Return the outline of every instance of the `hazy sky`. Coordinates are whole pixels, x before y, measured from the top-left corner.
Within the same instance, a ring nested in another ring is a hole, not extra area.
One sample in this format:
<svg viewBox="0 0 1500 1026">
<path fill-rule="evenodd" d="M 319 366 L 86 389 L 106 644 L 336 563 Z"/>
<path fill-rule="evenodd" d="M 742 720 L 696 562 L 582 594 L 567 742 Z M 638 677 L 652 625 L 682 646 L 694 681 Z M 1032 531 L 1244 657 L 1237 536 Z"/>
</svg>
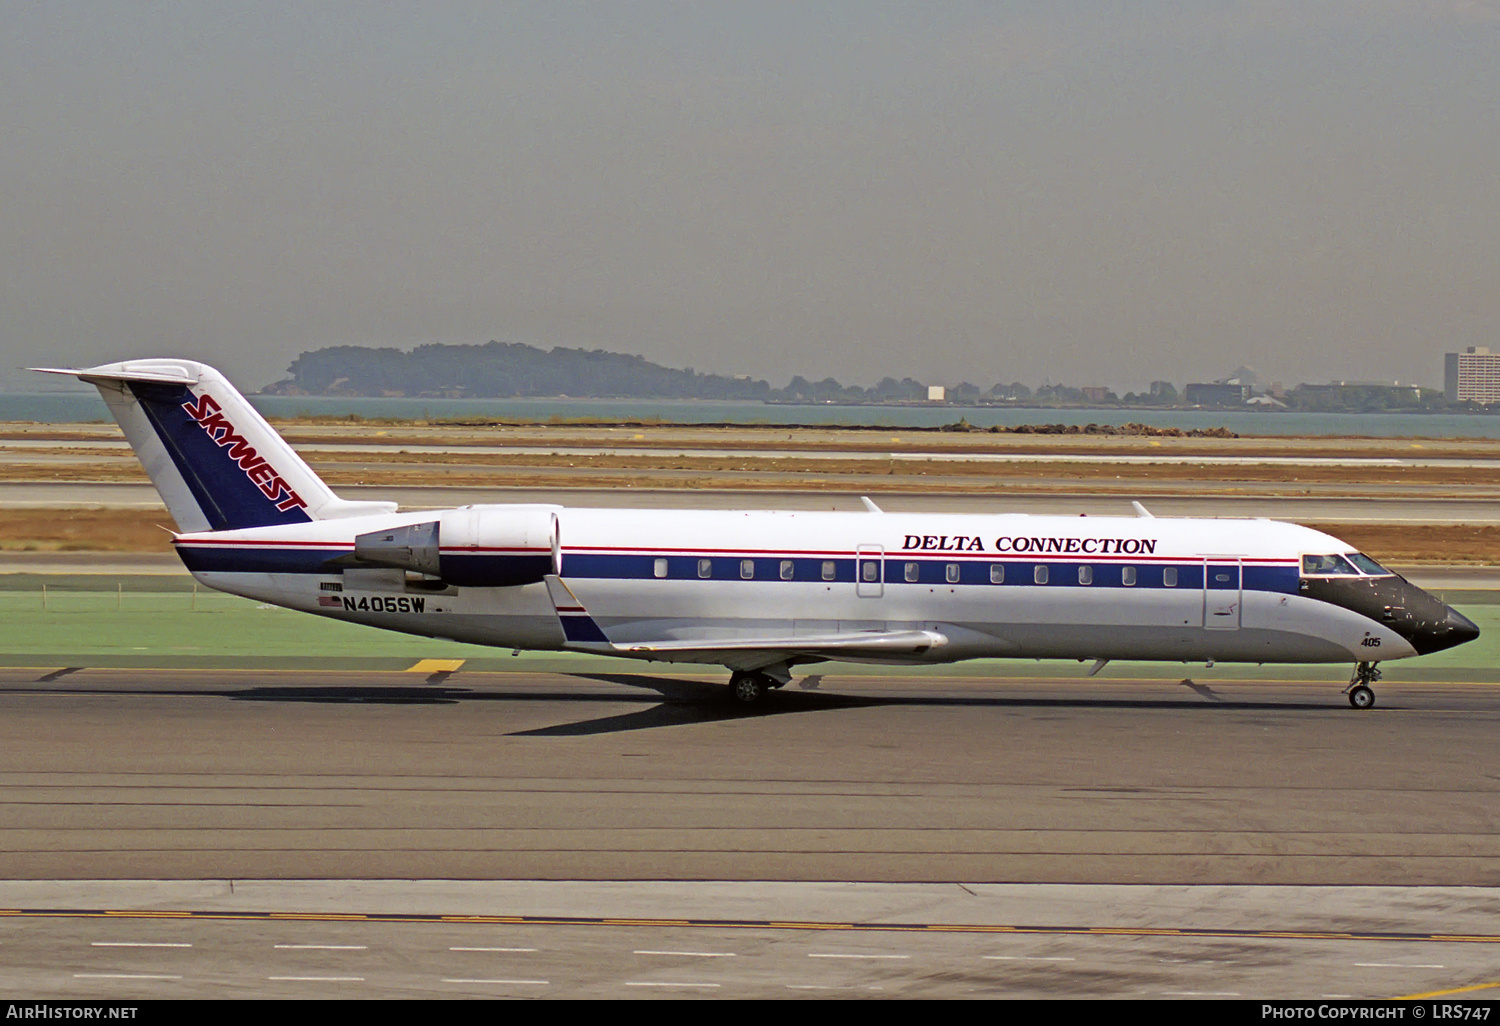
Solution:
<svg viewBox="0 0 1500 1026">
<path fill-rule="evenodd" d="M 335 344 L 390 346 L 497 339 L 637 352 L 662 363 L 785 381 L 794 373 L 868 385 L 886 374 L 934 383 L 1057 382 L 1141 390 L 1150 379 L 1211 380 L 1245 362 L 1269 380 L 1395 379 L 1440 385 L 1444 350 L 1500 342 L 1500 0 L 1268 0 L 1264 2 L 841 2 L 330 3 L 0 1 L 0 386 L 40 387 L 12 367 L 176 354 L 214 361 L 249 388 L 277 379 L 299 351 Z"/>
</svg>

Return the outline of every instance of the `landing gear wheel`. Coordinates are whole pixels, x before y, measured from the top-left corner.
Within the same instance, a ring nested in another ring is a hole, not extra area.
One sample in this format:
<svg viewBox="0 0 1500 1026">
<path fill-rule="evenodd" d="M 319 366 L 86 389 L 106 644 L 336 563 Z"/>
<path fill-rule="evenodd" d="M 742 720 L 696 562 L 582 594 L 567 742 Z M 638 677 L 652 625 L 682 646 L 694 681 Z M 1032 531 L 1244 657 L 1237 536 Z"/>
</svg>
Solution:
<svg viewBox="0 0 1500 1026">
<path fill-rule="evenodd" d="M 1382 674 L 1375 662 L 1359 662 L 1345 692 L 1348 696 L 1352 707 L 1356 709 L 1367 709 L 1373 707 L 1376 698 L 1370 686 L 1381 679 Z"/>
<path fill-rule="evenodd" d="M 744 672 L 737 672 L 731 676 L 729 687 L 731 699 L 737 704 L 749 706 L 760 703 L 766 692 L 766 679 L 759 674 Z"/>
</svg>

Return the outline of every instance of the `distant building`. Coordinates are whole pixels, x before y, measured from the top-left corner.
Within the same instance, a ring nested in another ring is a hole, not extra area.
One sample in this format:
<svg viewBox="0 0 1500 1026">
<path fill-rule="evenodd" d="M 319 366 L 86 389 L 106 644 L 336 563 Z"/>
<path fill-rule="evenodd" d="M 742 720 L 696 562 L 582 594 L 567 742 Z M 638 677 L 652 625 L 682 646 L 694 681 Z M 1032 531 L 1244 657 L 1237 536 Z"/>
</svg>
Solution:
<svg viewBox="0 0 1500 1026">
<path fill-rule="evenodd" d="M 946 390 L 945 386 L 935 385 L 927 386 L 927 400 L 933 402 L 945 402 Z"/>
<path fill-rule="evenodd" d="M 1335 381 L 1324 384 L 1300 384 L 1288 395 L 1295 398 L 1298 408 L 1312 410 L 1336 410 L 1387 409 L 1419 406 L 1421 402 L 1421 390 L 1419 386 L 1402 384 L 1398 382 L 1352 381 Z"/>
<path fill-rule="evenodd" d="M 1500 353 L 1491 353 L 1487 347 L 1472 346 L 1462 352 L 1445 354 L 1445 394 L 1448 401 L 1453 402 L 1471 401 L 1483 404 L 1500 403 Z"/>
<path fill-rule="evenodd" d="M 1236 383 L 1190 383 L 1185 386 L 1184 398 L 1187 404 L 1205 406 L 1241 406 L 1250 395 L 1250 385 Z"/>
<path fill-rule="evenodd" d="M 1084 386 L 1079 389 L 1085 398 L 1090 402 L 1100 403 L 1110 401 L 1112 394 L 1109 388 L 1104 386 Z"/>
</svg>

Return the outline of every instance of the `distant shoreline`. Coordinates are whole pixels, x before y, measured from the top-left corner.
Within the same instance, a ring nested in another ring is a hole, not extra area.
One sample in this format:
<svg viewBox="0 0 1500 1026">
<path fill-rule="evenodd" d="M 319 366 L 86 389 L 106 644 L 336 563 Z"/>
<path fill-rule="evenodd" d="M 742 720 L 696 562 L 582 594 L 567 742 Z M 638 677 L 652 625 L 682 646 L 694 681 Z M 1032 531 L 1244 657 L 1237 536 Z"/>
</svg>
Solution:
<svg viewBox="0 0 1500 1026">
<path fill-rule="evenodd" d="M 433 404 L 546 403 L 735 406 L 761 406 L 772 408 L 925 410 L 930 411 L 999 411 L 1014 410 L 1152 415 L 1156 413 L 1232 414 L 1239 416 L 1455 416 L 1500 417 L 1500 407 L 1456 410 L 1409 408 L 1354 410 L 1305 410 L 1270 407 L 1189 405 L 1185 404 L 1146 405 L 1071 403 L 1041 404 L 1030 401 L 1004 402 L 967 402 L 916 400 L 839 400 L 805 401 L 778 399 L 724 399 L 689 397 L 669 397 L 541 395 L 481 396 L 377 395 L 334 393 L 290 393 L 259 391 L 245 393 L 249 398 L 271 400 L 279 403 L 306 400 L 322 402 L 391 402 Z M 81 390 L 55 390 L 47 391 L 0 391 L 0 404 L 11 398 L 63 398 L 92 399 L 94 392 Z"/>
<path fill-rule="evenodd" d="M 1489 413 L 1444 413 L 1428 411 L 1316 413 L 1176 407 L 1072 407 L 1010 404 L 998 405 L 827 403 L 789 404 L 750 400 L 629 400 L 542 398 L 474 400 L 276 395 L 255 394 L 249 397 L 267 418 L 286 420 L 302 418 L 378 422 L 488 421 L 505 423 L 576 424 L 653 424 L 794 427 L 886 430 L 1014 428 L 1021 425 L 1083 427 L 1091 423 L 1119 428 L 1131 423 L 1183 430 L 1222 428 L 1242 436 L 1354 436 L 1430 438 L 1500 438 L 1500 418 Z M 46 424 L 105 422 L 111 419 L 98 394 L 70 392 L 0 393 L 0 422 Z"/>
</svg>

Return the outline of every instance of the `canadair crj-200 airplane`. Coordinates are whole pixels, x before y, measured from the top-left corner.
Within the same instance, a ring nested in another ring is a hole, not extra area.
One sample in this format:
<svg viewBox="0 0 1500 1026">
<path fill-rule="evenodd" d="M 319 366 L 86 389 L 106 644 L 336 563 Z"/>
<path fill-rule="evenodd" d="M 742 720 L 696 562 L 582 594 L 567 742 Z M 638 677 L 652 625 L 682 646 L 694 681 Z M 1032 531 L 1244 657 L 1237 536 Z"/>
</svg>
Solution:
<svg viewBox="0 0 1500 1026">
<path fill-rule="evenodd" d="M 215 589 L 306 612 L 418 635 L 522 650 L 559 650 L 726 666 L 734 699 L 749 704 L 790 681 L 793 667 L 830 660 L 919 665 L 979 658 L 1064 658 L 1095 661 L 1091 674 L 1111 660 L 1295 663 L 1356 662 L 1347 693 L 1354 708 L 1371 707 L 1377 662 L 1435 652 L 1478 637 L 1473 622 L 1334 537 L 1304 527 L 1266 520 L 1152 518 L 1139 504 L 1134 518 L 882 513 L 869 499 L 861 513 L 581 509 L 549 505 L 475 505 L 440 511 L 398 512 L 395 503 L 346 501 L 337 497 L 220 373 L 194 360 L 150 359 L 61 372 L 96 385 L 176 520 L 175 550 L 198 581 Z"/>
</svg>

